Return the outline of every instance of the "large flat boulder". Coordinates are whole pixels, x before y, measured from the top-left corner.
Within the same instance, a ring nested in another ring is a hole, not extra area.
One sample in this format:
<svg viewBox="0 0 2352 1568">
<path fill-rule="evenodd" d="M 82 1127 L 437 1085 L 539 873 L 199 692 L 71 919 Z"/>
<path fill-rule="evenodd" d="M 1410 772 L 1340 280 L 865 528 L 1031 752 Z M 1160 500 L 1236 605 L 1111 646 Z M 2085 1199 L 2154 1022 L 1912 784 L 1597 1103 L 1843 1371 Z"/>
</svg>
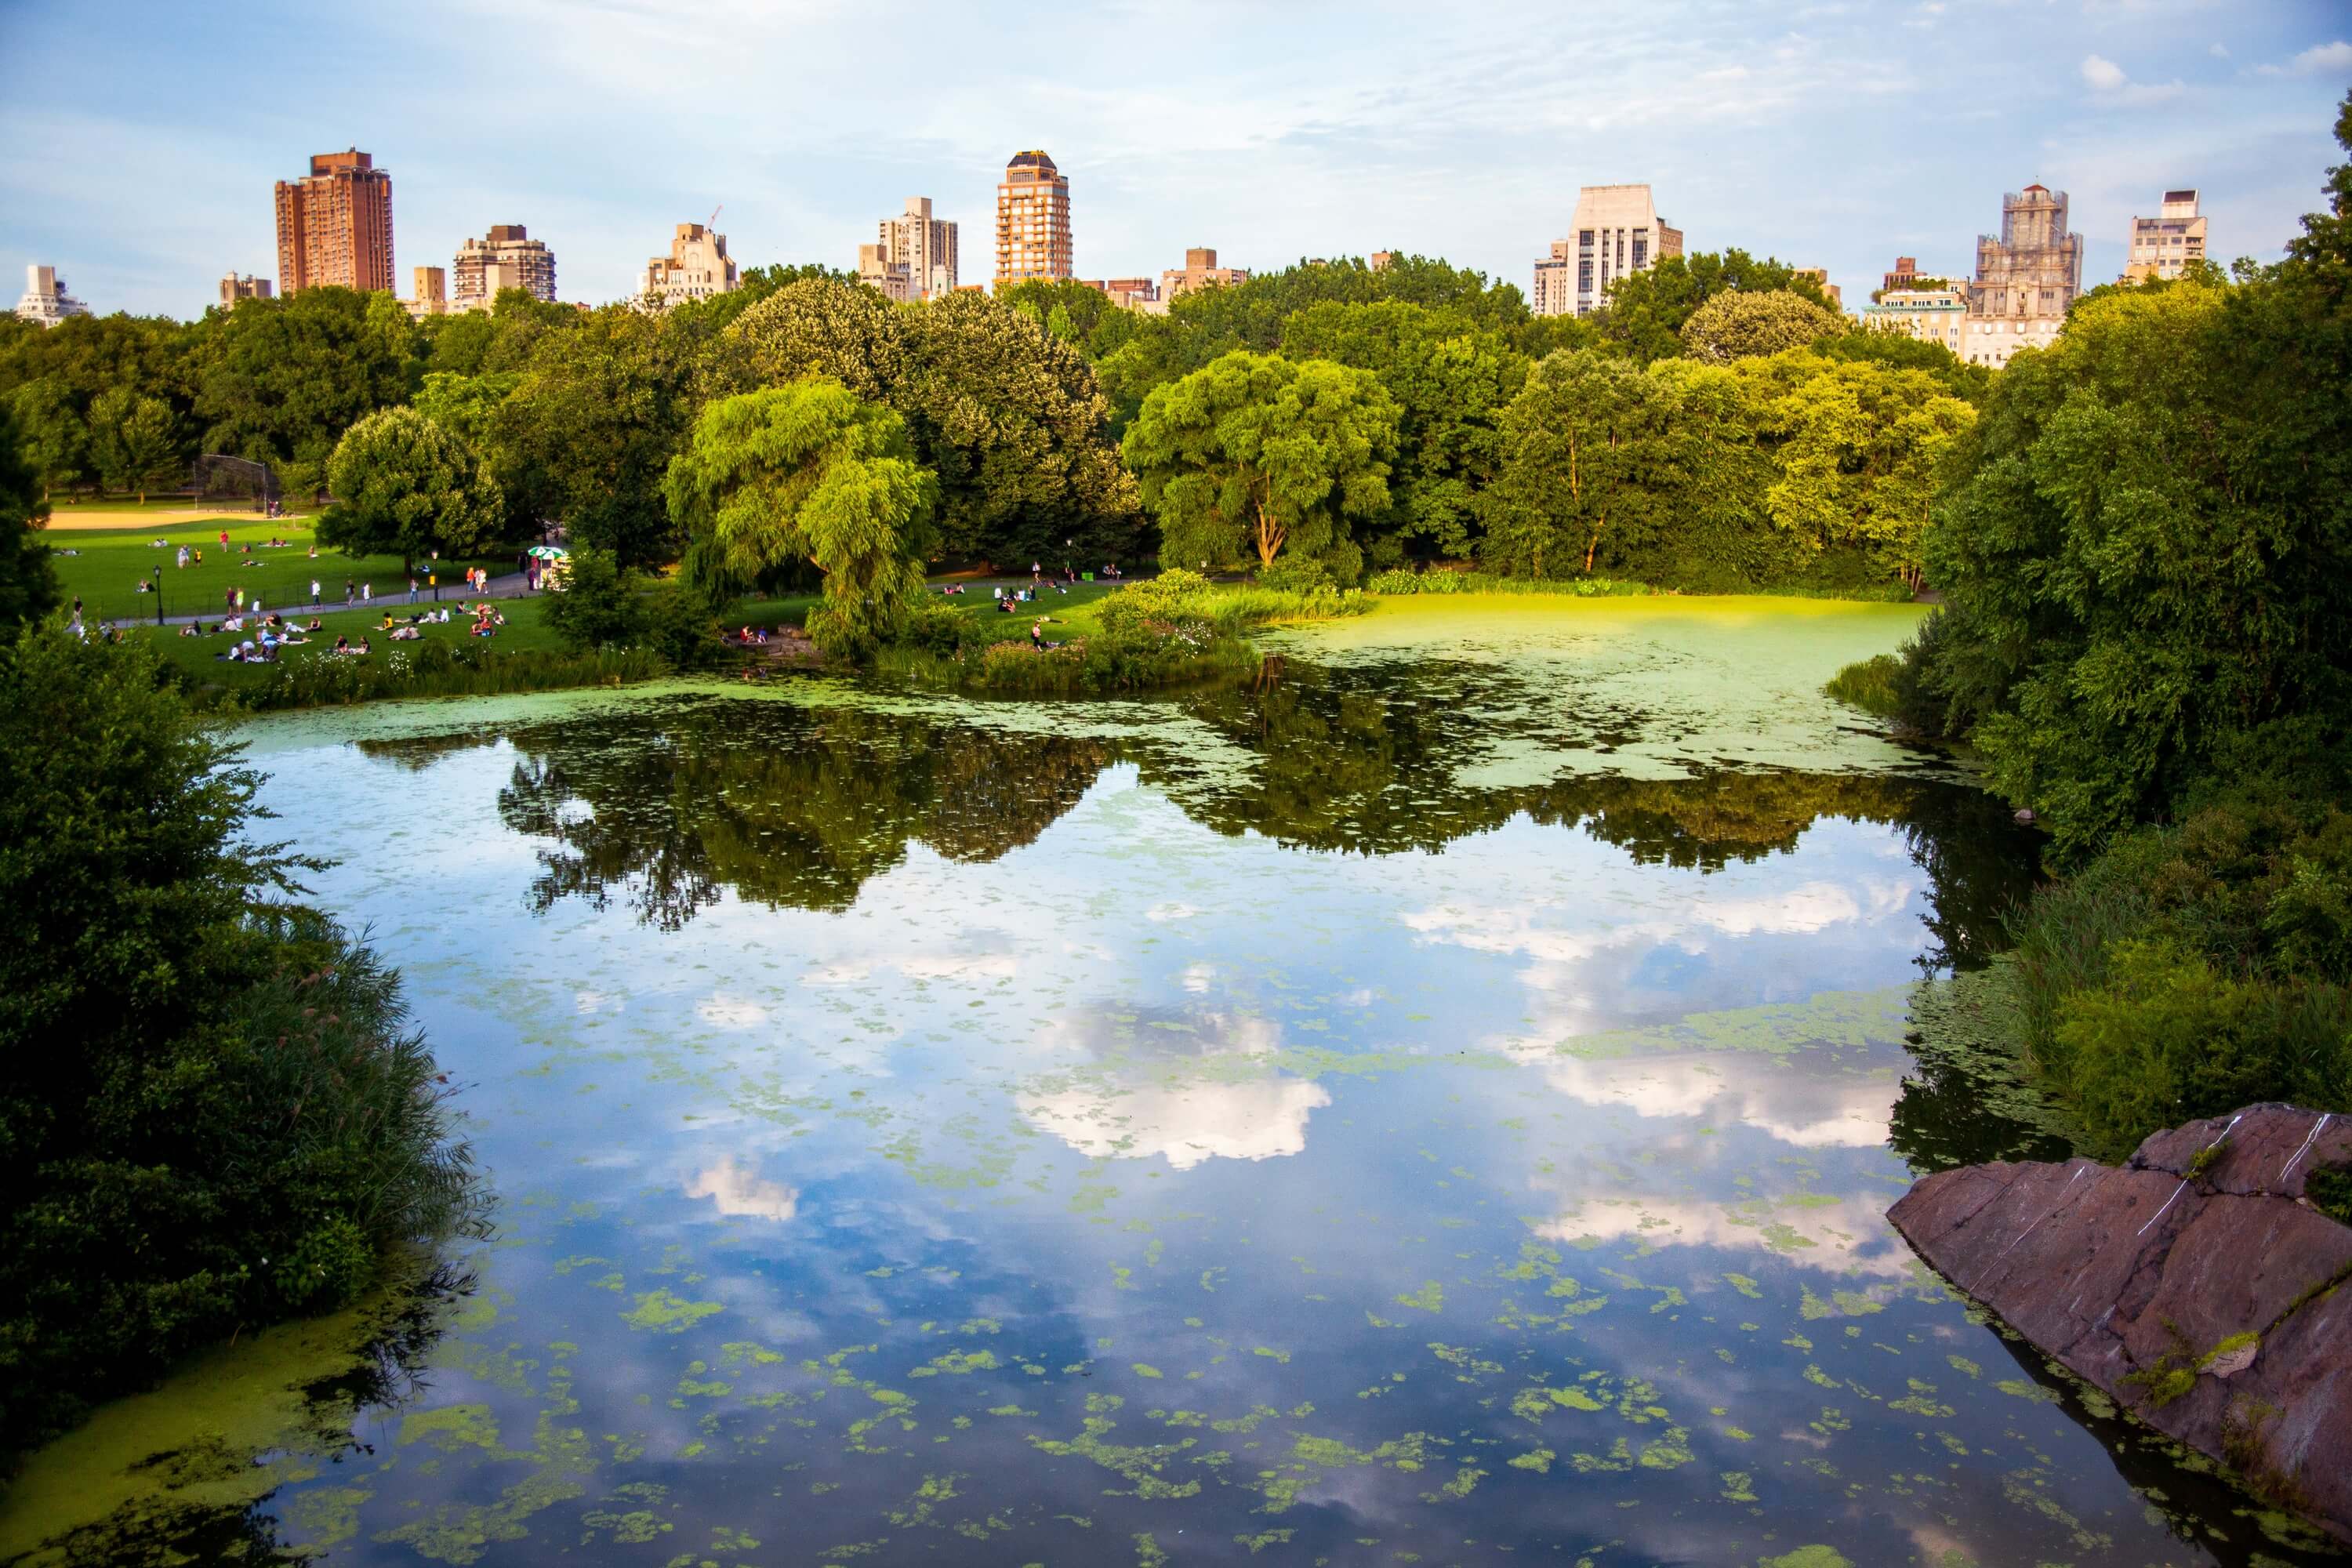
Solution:
<svg viewBox="0 0 2352 1568">
<path fill-rule="evenodd" d="M 2352 1229 L 2312 1207 L 2304 1186 L 2315 1171 L 2352 1165 L 2352 1116 L 2265 1103 L 2150 1136 L 2120 1168 L 2078 1159 L 2061 1163 L 1995 1163 L 1925 1176 L 1889 1212 L 1894 1224 L 1932 1267 L 2049 1355 L 2167 1434 L 2231 1465 L 2256 1489 L 2352 1542 Z"/>
</svg>

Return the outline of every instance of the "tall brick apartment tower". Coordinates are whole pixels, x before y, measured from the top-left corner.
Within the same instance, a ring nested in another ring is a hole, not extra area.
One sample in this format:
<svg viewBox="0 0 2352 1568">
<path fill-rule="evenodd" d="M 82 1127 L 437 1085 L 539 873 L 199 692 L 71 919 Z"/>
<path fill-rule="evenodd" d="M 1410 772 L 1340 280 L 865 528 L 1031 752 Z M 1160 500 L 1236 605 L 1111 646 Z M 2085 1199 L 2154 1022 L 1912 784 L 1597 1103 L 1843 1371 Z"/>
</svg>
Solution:
<svg viewBox="0 0 2352 1568">
<path fill-rule="evenodd" d="M 1058 280 L 1073 276 L 1073 249 L 1070 223 L 1069 182 L 1045 153 L 1031 149 L 1012 157 L 998 189 L 995 280 L 1001 285 L 1032 279 Z"/>
<path fill-rule="evenodd" d="M 391 180 L 387 171 L 374 169 L 371 155 L 352 149 L 312 156 L 308 177 L 275 184 L 279 289 L 282 294 L 318 285 L 339 285 L 363 291 L 394 290 L 394 246 Z"/>
</svg>

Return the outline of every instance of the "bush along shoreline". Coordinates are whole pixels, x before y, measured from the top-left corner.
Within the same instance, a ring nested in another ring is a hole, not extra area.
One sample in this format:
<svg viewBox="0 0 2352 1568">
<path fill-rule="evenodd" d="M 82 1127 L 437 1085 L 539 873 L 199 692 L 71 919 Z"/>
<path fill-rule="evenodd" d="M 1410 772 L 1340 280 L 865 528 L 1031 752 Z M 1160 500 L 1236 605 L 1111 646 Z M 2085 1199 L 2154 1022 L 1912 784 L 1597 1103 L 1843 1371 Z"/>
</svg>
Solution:
<svg viewBox="0 0 2352 1568">
<path fill-rule="evenodd" d="M 340 1309 L 438 1242 L 487 1234 L 489 1196 L 455 1126 L 448 1085 L 407 1013 L 398 975 L 327 914 L 301 902 L 299 878 L 318 866 L 252 837 L 267 816 L 255 800 L 260 778 L 172 686 L 152 648 L 83 640 L 52 624 L 14 626 L 0 646 L 0 1463 L 74 1425 L 95 1401 L 155 1383 L 185 1353 L 254 1327 Z"/>
<path fill-rule="evenodd" d="M 1259 678 L 1265 659 L 1246 634 L 1258 627 L 1346 617 L 1369 613 L 1376 600 L 1361 592 L 1337 590 L 1322 580 L 1222 586 L 1181 567 L 1132 584 L 1092 607 L 1072 635 L 1054 639 L 993 638 L 983 616 L 929 600 L 910 612 L 897 641 L 879 648 L 873 662 L 877 673 L 929 689 L 1008 696 L 1085 696 L 1138 692 Z"/>
</svg>

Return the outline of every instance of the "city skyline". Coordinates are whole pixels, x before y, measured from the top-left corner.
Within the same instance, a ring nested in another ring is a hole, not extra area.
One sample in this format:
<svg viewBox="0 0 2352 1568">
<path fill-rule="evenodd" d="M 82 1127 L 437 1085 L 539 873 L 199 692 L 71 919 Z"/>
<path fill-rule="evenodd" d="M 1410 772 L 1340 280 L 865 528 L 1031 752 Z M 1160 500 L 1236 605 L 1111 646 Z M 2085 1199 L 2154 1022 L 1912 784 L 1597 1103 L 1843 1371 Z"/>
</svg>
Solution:
<svg viewBox="0 0 2352 1568">
<path fill-rule="evenodd" d="M 1696 5 L 1570 22 L 1469 5 L 1441 19 L 1398 6 L 1112 8 L 1153 29 L 1151 48 L 1133 48 L 1134 29 L 1047 7 L 994 18 L 942 8 L 882 44 L 846 7 L 812 0 L 774 10 L 704 11 L 708 26 L 681 30 L 630 0 L 598 6 L 425 5 L 394 18 L 350 14 L 267 93 L 208 95 L 204 116 L 184 115 L 172 85 L 228 68 L 294 9 L 262 0 L 237 42 L 173 8 L 127 5 L 100 45 L 84 13 L 37 0 L 14 8 L 26 38 L 0 122 L 46 155 L 0 169 L 0 243 L 15 262 L 55 265 L 97 310 L 200 314 L 227 270 L 277 276 L 268 189 L 323 148 L 361 146 L 397 176 L 396 279 L 497 222 L 519 218 L 562 257 L 567 299 L 625 299 L 660 237 L 721 204 L 740 265 L 815 261 L 838 268 L 908 191 L 931 194 L 940 217 L 987 234 L 1006 157 L 1045 146 L 1081 194 L 1072 270 L 1082 279 L 1151 274 L 1204 237 L 1248 270 L 1383 248 L 1442 256 L 1527 290 L 1528 260 L 1567 229 L 1580 185 L 1646 182 L 1698 252 L 1733 245 L 1818 267 L 1859 300 L 1899 252 L 1937 273 L 1963 274 L 2001 194 L 2035 183 L 2072 192 L 2089 285 L 2122 273 L 2130 223 L 2165 189 L 2201 188 L 2215 260 L 2273 257 L 2316 199 L 2334 102 L 2352 78 L 2352 27 L 2335 6 L 2301 3 L 2242 16 L 2183 3 L 2035 9 L 1985 4 L 1789 10 L 1759 22 L 1745 10 Z M 878 143 L 850 109 L 879 82 L 909 71 L 940 82 L 940 91 Z M 568 156 L 471 136 L 460 107 L 492 86 Z M 685 79 L 698 81 L 711 131 L 681 150 L 631 129 Z M 2023 31 L 2032 43 L 1990 65 L 1981 49 Z"/>
</svg>

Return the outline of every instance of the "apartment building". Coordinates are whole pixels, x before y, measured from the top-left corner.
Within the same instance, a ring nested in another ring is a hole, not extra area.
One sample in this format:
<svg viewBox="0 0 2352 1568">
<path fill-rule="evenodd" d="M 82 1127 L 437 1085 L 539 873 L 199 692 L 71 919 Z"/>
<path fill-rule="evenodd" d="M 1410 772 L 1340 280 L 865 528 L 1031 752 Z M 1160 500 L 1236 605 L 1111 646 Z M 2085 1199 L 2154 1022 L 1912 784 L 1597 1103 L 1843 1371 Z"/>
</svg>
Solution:
<svg viewBox="0 0 2352 1568">
<path fill-rule="evenodd" d="M 957 289 L 959 271 L 959 225 L 935 216 L 930 197 L 908 197 L 900 215 L 879 221 L 876 246 L 860 247 L 860 275 L 888 292 L 902 289 L 904 298 L 925 300 L 940 298 Z M 903 274 L 903 281 L 895 284 L 886 281 L 893 273 Z M 869 250 L 874 275 L 869 278 Z"/>
<path fill-rule="evenodd" d="M 1001 286 L 1033 279 L 1056 280 L 1074 276 L 1074 252 L 1071 231 L 1069 182 L 1045 151 L 1030 150 L 1016 153 L 1009 162 L 998 188 L 994 281 Z"/>
<path fill-rule="evenodd" d="M 252 275 L 242 275 L 232 270 L 222 278 L 218 286 L 218 302 L 224 309 L 233 309 L 237 301 L 247 299 L 269 299 L 273 297 L 273 285 L 271 279 Z"/>
<path fill-rule="evenodd" d="M 54 328 L 70 317 L 90 315 L 88 306 L 69 294 L 65 282 L 53 266 L 36 264 L 26 266 L 27 289 L 14 311 L 19 319 L 36 322 L 46 328 Z"/>
<path fill-rule="evenodd" d="M 1247 269 L 1218 267 L 1218 252 L 1213 247 L 1188 247 L 1183 268 L 1164 270 L 1160 276 L 1160 296 L 1168 300 L 1205 287 L 1237 285 L 1249 278 Z"/>
<path fill-rule="evenodd" d="M 523 225 L 493 225 L 483 238 L 467 237 L 457 251 L 448 273 L 448 309 L 458 311 L 491 309 L 499 292 L 519 288 L 539 301 L 554 302 L 556 296 L 556 258 L 543 241 L 530 238 Z"/>
<path fill-rule="evenodd" d="M 312 156 L 306 178 L 278 182 L 274 189 L 280 288 L 287 293 L 320 285 L 335 285 L 368 291 L 394 289 L 394 239 L 391 179 L 388 171 L 374 168 L 370 153 L 349 150 Z"/>
<path fill-rule="evenodd" d="M 1651 188 L 1646 183 L 1582 187 L 1572 218 L 1570 237 L 1551 242 L 1548 254 L 1535 262 L 1532 309 L 1538 315 L 1590 314 L 1604 306 L 1610 283 L 1683 252 L 1684 236 L 1655 213 Z"/>
<path fill-rule="evenodd" d="M 433 266 L 419 266 L 413 268 L 414 298 L 401 302 L 413 320 L 446 314 L 450 308 L 447 293 L 447 275 L 445 268 Z"/>
<path fill-rule="evenodd" d="M 2206 259 L 2207 219 L 2200 211 L 2200 192 L 2194 188 L 2164 192 L 2158 217 L 2134 217 L 2129 239 L 2125 280 L 2140 281 L 2151 279 L 2173 279 L 2181 276 L 2189 263 Z"/>
<path fill-rule="evenodd" d="M 699 223 L 677 224 L 668 257 L 651 257 L 640 279 L 639 299 L 661 310 L 684 300 L 706 298 L 733 290 L 740 282 L 737 266 L 728 255 L 726 237 Z"/>
</svg>

